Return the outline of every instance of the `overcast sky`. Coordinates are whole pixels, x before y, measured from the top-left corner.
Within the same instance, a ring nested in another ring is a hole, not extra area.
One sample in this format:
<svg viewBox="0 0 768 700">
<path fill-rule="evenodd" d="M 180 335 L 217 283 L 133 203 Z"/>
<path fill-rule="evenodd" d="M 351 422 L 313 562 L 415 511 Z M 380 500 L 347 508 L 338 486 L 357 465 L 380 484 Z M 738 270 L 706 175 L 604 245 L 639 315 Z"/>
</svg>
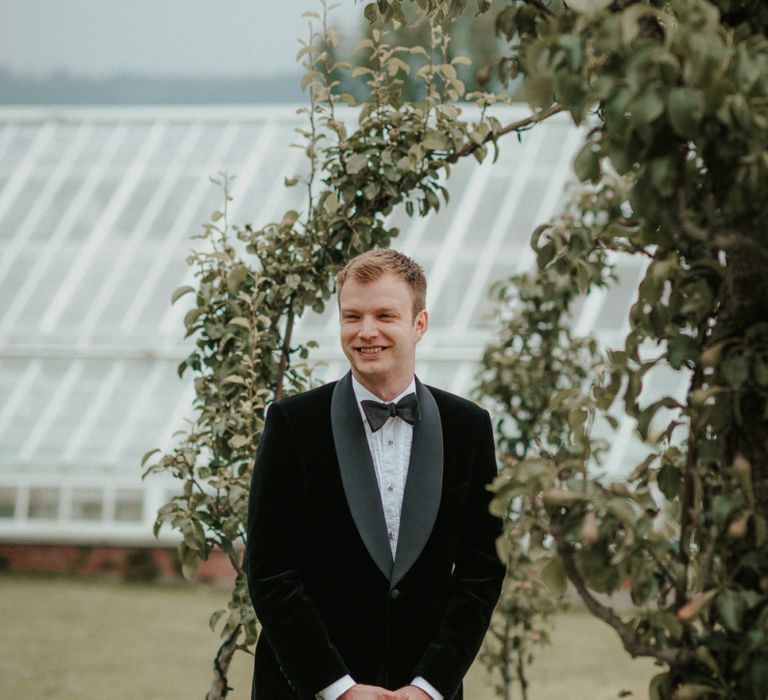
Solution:
<svg viewBox="0 0 768 700">
<path fill-rule="evenodd" d="M 96 77 L 119 72 L 188 76 L 234 76 L 280 74 L 301 70 L 294 59 L 298 48 L 297 37 L 307 35 L 307 19 L 301 16 L 305 10 L 321 11 L 320 0 L 0 0 L 0 67 L 19 73 L 41 76 L 56 70 Z M 338 26 L 355 26 L 361 19 L 364 3 L 360 0 L 336 0 L 341 6 L 331 14 Z"/>
</svg>

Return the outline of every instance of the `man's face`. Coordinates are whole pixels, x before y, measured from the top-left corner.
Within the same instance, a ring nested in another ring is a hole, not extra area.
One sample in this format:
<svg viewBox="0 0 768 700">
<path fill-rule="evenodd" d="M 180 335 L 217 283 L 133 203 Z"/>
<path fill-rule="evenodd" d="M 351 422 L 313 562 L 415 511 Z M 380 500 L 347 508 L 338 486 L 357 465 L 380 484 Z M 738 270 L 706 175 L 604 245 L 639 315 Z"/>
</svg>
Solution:
<svg viewBox="0 0 768 700">
<path fill-rule="evenodd" d="M 371 390 L 395 390 L 395 394 L 405 389 L 413 374 L 415 365 L 415 348 L 428 326 L 427 312 L 423 310 L 413 317 L 413 298 L 407 283 L 394 274 L 387 272 L 372 282 L 362 283 L 354 279 L 349 279 L 343 284 L 339 297 L 342 349 L 350 362 L 354 376 Z"/>
</svg>

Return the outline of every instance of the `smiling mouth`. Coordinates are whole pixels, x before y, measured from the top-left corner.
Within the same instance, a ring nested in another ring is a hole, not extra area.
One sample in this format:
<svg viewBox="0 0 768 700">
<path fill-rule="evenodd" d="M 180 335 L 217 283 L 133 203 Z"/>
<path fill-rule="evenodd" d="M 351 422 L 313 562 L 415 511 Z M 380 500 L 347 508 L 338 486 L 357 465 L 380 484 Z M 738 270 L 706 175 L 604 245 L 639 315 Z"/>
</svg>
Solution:
<svg viewBox="0 0 768 700">
<path fill-rule="evenodd" d="M 370 347 L 359 347 L 354 349 L 360 354 L 371 356 L 376 355 L 388 348 L 381 346 L 372 346 Z"/>
</svg>

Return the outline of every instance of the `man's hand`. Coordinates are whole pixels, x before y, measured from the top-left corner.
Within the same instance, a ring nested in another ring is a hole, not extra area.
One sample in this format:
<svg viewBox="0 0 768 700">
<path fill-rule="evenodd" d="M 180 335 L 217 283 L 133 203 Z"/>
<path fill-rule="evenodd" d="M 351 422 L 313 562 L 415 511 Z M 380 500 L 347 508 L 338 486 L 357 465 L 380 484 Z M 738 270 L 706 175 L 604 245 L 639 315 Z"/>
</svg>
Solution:
<svg viewBox="0 0 768 700">
<path fill-rule="evenodd" d="M 401 696 L 386 689 L 380 687 L 360 684 L 356 684 L 340 696 L 338 700 L 395 700 L 402 697 L 406 698 L 410 696 Z"/>
<path fill-rule="evenodd" d="M 421 689 L 412 685 L 411 685 L 398 689 L 392 696 L 398 700 L 432 700 L 431 696 Z"/>
</svg>

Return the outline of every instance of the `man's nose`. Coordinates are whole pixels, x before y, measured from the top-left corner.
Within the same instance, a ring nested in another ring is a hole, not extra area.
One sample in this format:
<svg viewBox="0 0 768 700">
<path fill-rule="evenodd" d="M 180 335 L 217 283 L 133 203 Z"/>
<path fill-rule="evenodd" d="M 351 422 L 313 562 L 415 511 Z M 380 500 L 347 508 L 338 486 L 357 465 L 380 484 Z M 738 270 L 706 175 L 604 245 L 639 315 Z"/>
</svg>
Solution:
<svg viewBox="0 0 768 700">
<path fill-rule="evenodd" d="M 364 317 L 361 323 L 359 335 L 364 338 L 369 338 L 374 337 L 378 334 L 378 329 L 374 319 L 366 317 Z"/>
</svg>

